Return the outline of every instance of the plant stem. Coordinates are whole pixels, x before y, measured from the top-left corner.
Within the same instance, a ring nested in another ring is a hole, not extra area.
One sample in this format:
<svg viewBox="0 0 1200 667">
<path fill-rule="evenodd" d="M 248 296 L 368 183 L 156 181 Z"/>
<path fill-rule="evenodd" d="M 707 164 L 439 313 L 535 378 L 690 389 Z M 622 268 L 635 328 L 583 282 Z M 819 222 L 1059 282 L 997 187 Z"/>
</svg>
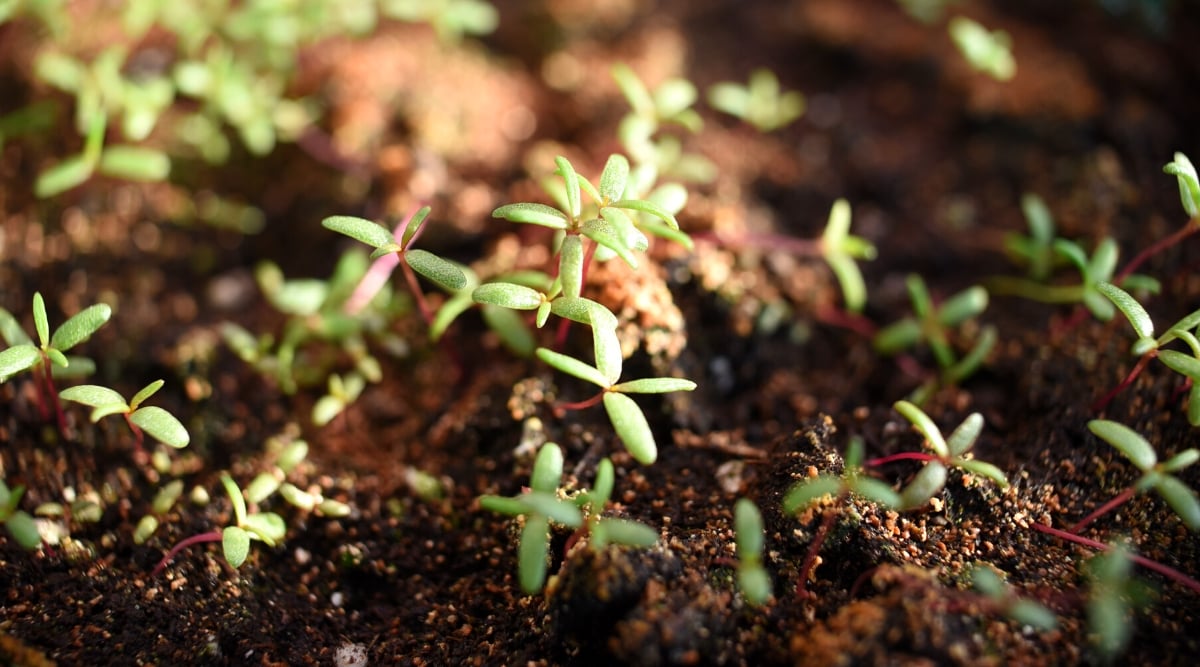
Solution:
<svg viewBox="0 0 1200 667">
<path fill-rule="evenodd" d="M 1169 236 L 1165 237 L 1143 250 L 1137 255 L 1116 274 L 1111 282 L 1117 284 L 1130 275 L 1143 263 L 1154 255 L 1170 246 L 1180 243 L 1189 236 L 1200 231 L 1200 224 L 1194 220 L 1189 220 L 1183 227 Z"/>
<path fill-rule="evenodd" d="M 1096 519 L 1128 501 L 1137 493 L 1133 487 L 1129 487 L 1082 519 L 1069 529 L 1069 532 L 1077 534 L 1085 527 Z"/>
<path fill-rule="evenodd" d="M 1149 362 L 1149 360 L 1157 355 L 1157 350 L 1152 350 L 1142 356 L 1140 360 L 1120 383 L 1106 394 L 1092 404 L 1092 412 L 1100 412 L 1106 409 L 1113 399 L 1122 391 L 1131 385 L 1141 373 Z"/>
<path fill-rule="evenodd" d="M 52 378 L 51 362 L 47 356 L 43 353 L 43 361 L 40 374 L 45 386 L 45 396 L 48 396 L 50 405 L 53 407 L 59 431 L 63 437 L 67 437 L 68 431 L 65 415 L 63 410 L 55 387 Z M 48 417 L 45 413 L 45 409 L 43 406 L 43 418 Z"/>
<path fill-rule="evenodd" d="M 197 544 L 211 542 L 222 542 L 223 536 L 221 531 L 212 531 L 192 536 L 183 540 L 178 543 L 170 550 L 150 573 L 150 577 L 154 577 L 165 569 L 166 565 L 182 550 L 190 546 Z"/>
<path fill-rule="evenodd" d="M 597 394 L 585 400 L 576 402 L 563 402 L 555 404 L 555 410 L 564 412 L 571 410 L 581 410 L 589 408 L 599 403 L 606 392 L 602 391 Z"/>
<path fill-rule="evenodd" d="M 822 522 L 810 545 L 800 569 L 800 574 L 796 589 L 796 596 L 801 599 L 807 598 L 809 594 L 806 588 L 807 580 L 810 572 L 813 568 L 818 554 L 836 519 L 837 513 L 827 510 L 823 514 Z"/>
<path fill-rule="evenodd" d="M 925 452 L 902 452 L 865 461 L 865 467 L 877 467 L 901 460 L 916 460 L 926 462 L 937 460 L 937 457 Z"/>
<path fill-rule="evenodd" d="M 1130 558 L 1134 563 L 1163 575 L 1200 595 L 1200 583 L 1175 569 L 1153 560 L 1131 553 Z M 1110 545 L 1083 537 L 1070 532 L 1064 531 L 1039 523 L 1032 524 L 1034 530 L 1100 551 L 1107 551 L 1111 549 Z"/>
</svg>

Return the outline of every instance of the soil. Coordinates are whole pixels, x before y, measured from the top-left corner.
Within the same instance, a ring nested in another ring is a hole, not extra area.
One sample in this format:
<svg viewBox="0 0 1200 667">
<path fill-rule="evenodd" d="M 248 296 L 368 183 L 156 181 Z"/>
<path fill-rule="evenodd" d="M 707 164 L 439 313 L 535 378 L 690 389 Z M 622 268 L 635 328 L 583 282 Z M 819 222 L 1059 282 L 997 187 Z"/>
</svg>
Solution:
<svg viewBox="0 0 1200 667">
<path fill-rule="evenodd" d="M 1007 471 L 1008 490 L 956 473 L 927 510 L 897 514 L 856 499 L 784 516 L 779 499 L 795 480 L 840 470 L 848 437 L 861 435 L 871 458 L 920 447 L 920 439 L 890 407 L 920 384 L 933 359 L 921 351 L 906 363 L 876 355 L 867 336 L 829 322 L 838 287 L 821 260 L 757 245 L 713 242 L 769 233 L 815 238 L 838 196 L 853 203 L 855 231 L 879 246 L 879 259 L 862 265 L 871 294 L 865 317 L 882 325 L 908 314 L 904 276 L 919 272 L 939 299 L 994 276 L 1021 272 L 1003 253 L 1004 234 L 1025 230 L 1019 196 L 1033 191 L 1049 202 L 1061 235 L 1085 243 L 1112 235 L 1127 258 L 1185 223 L 1173 179 L 1160 171 L 1173 153 L 1196 147 L 1197 8 L 1177 2 L 1165 32 L 1091 2 L 958 2 L 952 9 L 1011 34 L 1020 73 L 1004 84 L 969 70 L 939 25 L 923 26 L 887 0 L 556 2 L 498 2 L 503 22 L 493 35 L 449 49 L 427 27 L 392 25 L 370 38 L 327 43 L 306 54 L 297 90 L 319 91 L 327 102 L 323 149 L 286 144 L 264 159 L 239 154 L 221 169 L 177 163 L 171 184 L 141 185 L 100 179 L 49 202 L 31 197 L 34 174 L 72 149 L 61 136 L 5 143 L 0 160 L 0 305 L 28 322 L 32 292 L 46 294 L 52 323 L 97 300 L 112 304 L 116 315 L 82 349 L 99 364 L 94 380 L 129 394 L 158 377 L 168 380 L 153 402 L 183 417 L 193 437 L 166 475 L 138 463 L 130 435 L 115 417 L 94 426 L 73 406 L 67 438 L 40 420 L 33 384 L 22 378 L 0 385 L 0 470 L 6 483 L 28 487 L 22 508 L 86 497 L 104 507 L 99 522 L 64 522 L 70 536 L 30 553 L 0 534 L 0 654 L 8 664 L 331 664 L 360 650 L 372 665 L 674 664 L 1087 664 L 1104 662 L 1089 634 L 1084 563 L 1095 552 L 1034 530 L 1035 522 L 1065 529 L 1137 478 L 1136 470 L 1086 431 L 1089 418 L 1115 418 L 1146 436 L 1164 459 L 1196 442 L 1180 380 L 1155 363 L 1100 414 L 1091 405 L 1133 366 L 1128 323 L 1075 317 L 1073 308 L 995 296 L 981 321 L 997 326 L 1000 341 L 984 369 L 959 386 L 939 389 L 923 407 L 947 431 L 973 411 L 987 419 L 974 455 Z M 626 61 L 651 85 L 678 74 L 705 88 L 767 66 L 808 99 L 804 118 L 769 135 L 706 109 L 704 131 L 684 141 L 718 166 L 714 183 L 694 186 L 680 225 L 700 240 L 691 254 L 657 244 L 636 275 L 612 265 L 592 273 L 588 290 L 623 318 L 631 373 L 683 375 L 699 383 L 695 393 L 642 399 L 659 442 L 659 461 L 641 467 L 617 443 L 601 410 L 555 413 L 552 401 L 584 399 L 587 387 L 506 352 L 472 312 L 459 321 L 444 344 L 431 344 L 415 316 L 398 325 L 410 352 L 385 359 L 383 379 L 324 429 L 307 419 L 319 391 L 285 394 L 218 342 L 221 322 L 275 332 L 282 322 L 253 284 L 254 265 L 269 258 L 289 277 L 327 277 L 345 244 L 319 225 L 328 214 L 400 219 L 424 200 L 434 208 L 424 247 L 482 268 L 514 262 L 517 241 L 544 242 L 489 215 L 501 203 L 544 200 L 534 180 L 562 153 L 586 176 L 599 173 L 626 107 L 607 70 Z M 519 443 L 557 441 L 566 453 L 568 486 L 587 487 L 604 455 L 618 467 L 611 514 L 639 520 L 662 531 L 657 548 L 592 550 L 556 530 L 547 591 L 527 597 L 516 584 L 516 522 L 480 509 L 480 494 L 515 494 L 528 483 L 531 461 Z M 149 572 L 176 541 L 229 524 L 231 510 L 216 481 L 223 469 L 245 484 L 264 467 L 266 440 L 292 428 L 311 444 L 309 459 L 290 479 L 352 505 L 352 515 L 335 521 L 272 505 L 289 521 L 287 540 L 273 549 L 258 543 L 239 570 L 226 566 L 215 543 L 183 550 L 159 576 Z M 1127 618 L 1134 631 L 1121 665 L 1189 664 L 1200 649 L 1200 595 L 1145 569 L 1135 571 L 1154 593 Z M 1128 539 L 1138 554 L 1198 577 L 1200 544 L 1158 496 L 1144 494 L 1083 532 L 1096 541 Z M 773 600 L 755 608 L 736 591 L 732 506 L 746 496 L 763 509 Z M 1163 281 L 1162 294 L 1146 302 L 1156 322 L 1170 322 L 1200 306 L 1197 244 L 1186 242 L 1154 257 L 1141 269 Z M 1001 570 L 1016 593 L 1050 607 L 1060 621 L 1053 632 L 1024 627 L 970 588 L 965 571 L 979 561 Z M 162 483 L 175 477 L 212 493 L 207 506 L 181 501 L 150 540 L 137 546 L 132 533 Z M 248 235 L 197 221 L 194 203 L 215 194 L 262 209 L 266 227 Z M 0 87 L 21 99 L 34 95 L 19 26 L 0 26 Z M 826 512 L 837 514 L 812 572 L 799 571 Z M 919 468 L 904 461 L 874 472 L 899 486 Z M 420 493 L 417 471 L 439 481 L 443 494 Z M 1200 465 L 1179 474 L 1200 489 Z"/>
</svg>

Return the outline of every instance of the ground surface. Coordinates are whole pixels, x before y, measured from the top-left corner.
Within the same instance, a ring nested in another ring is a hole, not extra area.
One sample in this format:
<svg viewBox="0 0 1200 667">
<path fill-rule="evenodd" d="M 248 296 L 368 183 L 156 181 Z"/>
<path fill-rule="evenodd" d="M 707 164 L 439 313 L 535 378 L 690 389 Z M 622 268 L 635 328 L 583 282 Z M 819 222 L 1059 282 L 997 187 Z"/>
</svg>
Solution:
<svg viewBox="0 0 1200 667">
<path fill-rule="evenodd" d="M 809 238 L 819 234 L 834 198 L 853 203 L 855 231 L 879 246 L 879 259 L 863 266 L 871 293 L 866 317 L 882 325 L 907 313 L 903 276 L 917 271 L 940 298 L 995 275 L 1019 272 L 1002 253 L 1003 234 L 1023 229 L 1019 195 L 1036 191 L 1051 205 L 1062 236 L 1092 240 L 1112 234 L 1127 257 L 1184 223 L 1173 180 L 1160 172 L 1174 151 L 1196 147 L 1198 22 L 1181 12 L 1165 37 L 1089 3 L 962 3 L 962 10 L 1012 34 L 1020 72 L 1005 85 L 968 71 L 940 27 L 924 27 L 884 0 L 733 4 L 714 0 L 596 10 L 584 2 L 501 3 L 503 25 L 479 47 L 447 51 L 423 28 L 393 27 L 374 39 L 330 45 L 307 61 L 303 85 L 328 89 L 328 131 L 348 171 L 287 145 L 265 160 L 240 159 L 218 174 L 196 166 L 182 181 L 260 206 L 268 226 L 250 237 L 180 220 L 183 187 L 95 182 L 51 204 L 30 199 L 29 182 L 47 145 L 8 144 L 0 162 L 0 305 L 26 319 L 33 291 L 50 294 L 51 321 L 100 299 L 116 305 L 114 319 L 85 346 L 104 382 L 130 393 L 154 378 L 168 379 L 156 402 L 184 416 L 194 441 L 172 476 L 209 489 L 215 500 L 205 508 L 183 502 L 145 546 L 131 536 L 161 477 L 134 462 L 129 434 L 116 422 L 95 428 L 73 407 L 70 439 L 40 425 L 32 386 L 19 380 L 0 386 L 3 479 L 27 485 L 26 509 L 74 494 L 104 501 L 101 521 L 72 526 L 68 542 L 30 554 L 0 537 L 0 654 L 27 665 L 39 651 L 60 664 L 330 664 L 339 646 L 360 645 L 374 664 L 1071 664 L 1091 662 L 1080 564 L 1093 553 L 1034 531 L 1034 521 L 1066 528 L 1135 478 L 1134 470 L 1086 432 L 1091 403 L 1129 370 L 1130 328 L 1121 320 L 1064 325 L 1073 310 L 996 296 L 982 320 L 998 327 L 1001 342 L 980 374 L 933 397 L 924 407 L 945 430 L 976 410 L 988 423 L 975 454 L 1004 468 L 1014 485 L 1006 492 L 954 476 L 934 508 L 896 516 L 861 503 L 834 525 L 803 598 L 794 593 L 821 513 L 782 516 L 778 501 L 789 484 L 816 471 L 838 472 L 848 435 L 861 434 L 872 457 L 920 446 L 890 406 L 920 383 L 910 368 L 874 354 L 867 337 L 824 322 L 837 288 L 822 262 L 771 250 L 701 241 L 692 256 L 660 247 L 639 276 L 594 274 L 595 295 L 652 332 L 628 365 L 697 380 L 694 394 L 644 401 L 661 445 L 658 463 L 641 467 L 622 451 L 598 409 L 556 416 L 548 403 L 513 399 L 515 383 L 576 401 L 586 388 L 502 350 L 472 314 L 457 324 L 447 345 L 429 346 L 417 321 L 403 326 L 411 346 L 344 416 L 317 430 L 307 420 L 316 392 L 286 396 L 215 341 L 223 320 L 266 331 L 280 324 L 250 278 L 255 263 L 270 258 L 290 277 L 326 277 L 342 244 L 318 225 L 325 215 L 402 216 L 423 199 L 435 210 L 426 246 L 468 263 L 512 253 L 513 225 L 488 217 L 497 204 L 541 198 L 523 168 L 545 171 L 553 154 L 567 154 L 584 174 L 594 175 L 617 144 L 613 131 L 625 107 L 607 73 L 612 62 L 626 61 L 650 82 L 684 74 L 703 88 L 766 65 L 808 96 L 808 115 L 786 130 L 765 136 L 715 113 L 689 145 L 718 165 L 718 181 L 695 189 L 680 224 L 700 239 L 772 232 Z M 603 455 L 618 464 L 614 512 L 661 529 L 660 546 L 646 551 L 567 549 L 568 534 L 556 534 L 548 593 L 519 593 L 514 523 L 479 509 L 479 494 L 515 494 L 528 481 L 530 461 L 513 451 L 529 434 L 532 415 L 565 451 L 570 480 L 586 487 Z M 328 520 L 282 509 L 292 529 L 279 548 L 256 546 L 245 566 L 231 571 L 212 544 L 184 551 L 157 577 L 148 573 L 176 540 L 225 525 L 230 509 L 216 489 L 220 469 L 246 482 L 261 468 L 264 441 L 296 422 L 311 445 L 309 464 L 295 478 L 355 507 L 348 519 Z M 1158 594 L 1132 621 L 1136 628 L 1124 664 L 1185 664 L 1197 651 L 1200 596 L 1141 571 Z M 1157 497 L 1141 497 L 1085 532 L 1100 541 L 1129 536 L 1142 556 L 1200 575 L 1200 543 Z M 1158 365 L 1105 412 L 1144 434 L 1165 457 L 1197 441 L 1183 414 L 1181 384 Z M 760 609 L 746 604 L 733 585 L 732 505 L 744 495 L 763 508 L 775 600 Z M 1025 630 L 964 588 L 963 569 L 978 560 L 1004 571 L 1014 588 L 1060 615 L 1058 631 Z M 1163 295 L 1149 302 L 1156 321 L 1169 322 L 1200 306 L 1195 243 L 1159 255 L 1142 269 L 1162 279 Z M 409 482 L 415 469 L 442 480 L 444 499 L 421 499 Z M 898 463 L 878 475 L 899 484 L 918 468 Z M 600 282 L 616 278 L 633 287 L 601 293 Z M 1200 487 L 1200 471 L 1188 469 L 1182 479 Z"/>
</svg>

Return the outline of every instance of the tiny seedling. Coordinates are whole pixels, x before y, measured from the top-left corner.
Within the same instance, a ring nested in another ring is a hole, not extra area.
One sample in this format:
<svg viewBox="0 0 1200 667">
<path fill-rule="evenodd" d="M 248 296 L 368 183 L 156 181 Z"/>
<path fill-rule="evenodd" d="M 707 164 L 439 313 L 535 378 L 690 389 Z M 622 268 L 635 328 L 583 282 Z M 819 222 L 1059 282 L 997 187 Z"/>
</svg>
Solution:
<svg viewBox="0 0 1200 667">
<path fill-rule="evenodd" d="M 18 485 L 10 489 L 4 481 L 0 479 L 0 523 L 4 524 L 7 531 L 20 546 L 29 550 L 36 549 L 41 545 L 42 541 L 37 525 L 32 516 L 17 508 L 25 490 L 24 486 Z"/>
<path fill-rule="evenodd" d="M 651 527 L 635 520 L 604 516 L 604 511 L 609 501 L 614 486 L 615 474 L 612 461 L 605 457 L 597 465 L 596 476 L 592 489 L 575 494 L 573 500 L 584 513 L 584 522 L 576 537 L 587 537 L 589 547 L 595 550 L 601 550 L 610 544 L 646 548 L 654 546 L 658 540 L 658 533 Z"/>
<path fill-rule="evenodd" d="M 972 413 L 947 437 L 943 436 L 940 430 L 930 417 L 915 404 L 903 400 L 895 403 L 894 407 L 924 438 L 924 443 L 932 452 L 904 452 L 868 461 L 867 466 L 876 467 L 900 460 L 921 460 L 926 464 L 900 493 L 898 507 L 905 509 L 915 509 L 925 505 L 944 488 L 950 468 L 958 468 L 967 473 L 988 479 L 1002 488 L 1006 488 L 1009 484 L 1003 472 L 993 464 L 973 459 L 969 455 L 981 432 L 984 424 L 983 416 L 978 413 Z"/>
<path fill-rule="evenodd" d="M 949 33 L 956 46 L 972 68 L 999 81 L 1008 81 L 1016 75 L 1016 62 L 1011 50 L 1011 39 L 1007 33 L 1001 30 L 991 31 L 977 22 L 963 16 L 955 16 L 948 24 Z"/>
<path fill-rule="evenodd" d="M 1145 438 L 1122 424 L 1107 420 L 1090 420 L 1087 426 L 1092 433 L 1115 448 L 1143 473 L 1141 477 L 1119 494 L 1071 527 L 1070 532 L 1077 533 L 1098 518 L 1113 511 L 1137 495 L 1153 490 L 1163 498 L 1190 530 L 1200 532 L 1200 500 L 1195 492 L 1174 474 L 1200 460 L 1200 450 L 1193 448 L 1185 449 L 1160 464 L 1155 450 Z"/>
<path fill-rule="evenodd" d="M 1031 280 L 1041 283 L 1050 278 L 1053 268 L 1061 259 L 1061 255 L 1052 247 L 1057 236 L 1053 216 L 1042 198 L 1034 193 L 1025 193 L 1021 200 L 1021 206 L 1029 231 L 1028 236 L 1012 233 L 1005 236 L 1004 246 L 1009 255 L 1017 261 L 1026 264 L 1028 276 Z"/>
<path fill-rule="evenodd" d="M 1128 548 L 1122 544 L 1118 544 L 1086 561 L 1084 569 L 1090 584 L 1086 608 L 1091 641 L 1103 659 L 1110 660 L 1119 655 L 1126 647 L 1133 633 L 1132 614 L 1136 602 L 1145 602 L 1150 594 L 1146 585 L 1131 576 L 1134 562 Z"/>
<path fill-rule="evenodd" d="M 901 496 L 887 484 L 865 474 L 862 466 L 864 446 L 862 438 L 855 435 L 849 442 L 844 459 L 843 472 L 839 474 L 822 473 L 814 477 L 797 482 L 784 494 L 782 506 L 785 513 L 794 514 L 826 497 L 833 497 L 835 508 L 824 510 L 821 524 L 813 538 L 801 567 L 796 593 L 800 597 L 806 597 L 807 581 L 816 562 L 816 558 L 836 519 L 838 512 L 845 509 L 847 500 L 852 493 L 887 509 L 895 509 L 901 506 Z"/>
<path fill-rule="evenodd" d="M 711 161 L 699 154 L 685 153 L 678 137 L 660 132 L 664 126 L 678 126 L 692 133 L 698 132 L 703 124 L 701 116 L 692 108 L 699 95 L 694 84 L 683 78 L 671 78 L 664 81 L 652 92 L 626 64 L 618 64 L 612 68 L 612 76 L 632 109 L 620 122 L 617 132 L 621 144 L 637 166 L 638 171 L 695 182 L 711 182 L 716 176 L 716 167 Z"/>
<path fill-rule="evenodd" d="M 981 314 L 988 305 L 988 293 L 983 287 L 974 286 L 962 291 L 935 307 L 923 280 L 917 274 L 912 274 L 905 280 L 915 314 L 900 320 L 880 330 L 872 341 L 877 352 L 886 355 L 894 355 L 905 349 L 924 343 L 928 345 L 941 371 L 940 376 L 928 381 L 912 395 L 914 402 L 921 403 L 939 385 L 954 385 L 970 377 L 983 363 L 995 344 L 997 336 L 995 328 L 989 325 L 982 328 L 971 349 L 960 358 L 951 344 L 951 329 Z"/>
<path fill-rule="evenodd" d="M 7 310 L 0 309 L 0 334 L 10 347 L 0 353 L 0 382 L 6 381 L 15 374 L 27 370 L 33 373 L 39 394 L 43 420 L 48 418 L 51 407 L 55 412 L 60 432 L 67 433 L 66 422 L 53 381 L 57 367 L 68 372 L 62 377 L 75 377 L 88 374 L 95 368 L 90 360 L 68 356 L 64 353 L 87 339 L 109 320 L 112 310 L 107 304 L 96 304 L 82 310 L 71 317 L 50 334 L 44 300 L 39 292 L 33 295 L 33 314 L 36 331 L 40 345 L 36 345 Z"/>
<path fill-rule="evenodd" d="M 805 97 L 797 91 L 782 91 L 778 79 L 770 69 L 760 68 L 752 73 L 747 84 L 728 82 L 717 83 L 708 89 L 708 102 L 713 108 L 738 118 L 753 126 L 760 132 L 767 133 L 787 126 L 802 116 L 805 109 Z"/>
<path fill-rule="evenodd" d="M 1155 337 L 1153 321 L 1143 306 L 1131 295 L 1115 285 L 1102 282 L 1098 287 L 1099 291 L 1119 309 L 1133 327 L 1137 337 L 1130 351 L 1140 359 L 1121 382 L 1093 404 L 1093 409 L 1099 411 L 1104 409 L 1118 393 L 1132 384 L 1153 358 L 1157 358 L 1172 370 L 1184 377 L 1191 386 L 1188 400 L 1187 415 L 1189 422 L 1194 426 L 1200 425 L 1200 342 L 1195 331 L 1200 325 L 1200 310 L 1193 311 L 1175 323 L 1161 336 Z M 1175 340 L 1182 340 L 1191 351 L 1191 355 L 1162 347 Z"/>
<path fill-rule="evenodd" d="M 990 565 L 978 564 L 970 569 L 968 576 L 975 590 L 984 596 L 1003 615 L 1020 624 L 1044 631 L 1054 630 L 1058 624 L 1056 616 L 1042 604 L 1019 596 L 1012 589 Z"/>
<path fill-rule="evenodd" d="M 1148 259 L 1162 251 L 1183 242 L 1188 237 L 1200 231 L 1200 181 L 1194 166 L 1187 156 L 1180 152 L 1175 152 L 1173 161 L 1164 166 L 1163 171 L 1176 177 L 1182 205 L 1188 217 L 1188 221 L 1174 233 L 1157 241 L 1143 250 L 1118 272 L 1113 282 L 1120 283 L 1126 276 L 1130 275 Z"/>
<path fill-rule="evenodd" d="M 128 402 L 117 392 L 106 387 L 95 385 L 81 385 L 64 389 L 59 395 L 64 399 L 84 404 L 93 408 L 89 419 L 94 423 L 110 415 L 121 414 L 135 437 L 135 446 L 138 451 L 143 451 L 144 432 L 175 449 L 185 447 L 191 440 L 186 429 L 178 419 L 162 408 L 154 406 L 142 406 L 141 404 L 159 390 L 165 382 L 160 379 L 149 384 L 134 395 Z"/>
<path fill-rule="evenodd" d="M 141 545 L 151 538 L 160 525 L 159 518 L 169 512 L 175 505 L 184 490 L 184 482 L 176 478 L 159 489 L 151 503 L 151 512 L 143 516 L 136 525 L 134 533 L 134 540 L 135 544 Z"/>
<path fill-rule="evenodd" d="M 738 561 L 736 577 L 738 587 L 746 601 L 755 606 L 764 604 L 772 597 L 772 586 L 770 577 L 762 562 L 764 543 L 763 523 L 761 514 L 752 501 L 746 498 L 741 498 L 736 501 L 734 509 L 735 542 Z"/>
</svg>

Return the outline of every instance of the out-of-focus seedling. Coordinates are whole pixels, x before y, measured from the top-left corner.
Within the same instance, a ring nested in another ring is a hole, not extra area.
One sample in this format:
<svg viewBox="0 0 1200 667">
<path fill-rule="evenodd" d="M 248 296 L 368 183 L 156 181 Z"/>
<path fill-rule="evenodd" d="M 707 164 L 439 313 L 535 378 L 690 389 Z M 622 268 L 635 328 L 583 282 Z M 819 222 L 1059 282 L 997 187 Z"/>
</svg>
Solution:
<svg viewBox="0 0 1200 667">
<path fill-rule="evenodd" d="M 107 416 L 121 414 L 135 437 L 135 446 L 138 451 L 143 451 L 144 433 L 174 448 L 183 448 L 191 441 L 187 430 L 177 418 L 162 408 L 140 405 L 163 386 L 164 381 L 160 379 L 151 383 L 137 392 L 128 402 L 117 392 L 106 387 L 95 385 L 81 385 L 64 389 L 59 396 L 65 399 L 93 407 L 89 420 L 95 423 Z"/>
<path fill-rule="evenodd" d="M 612 75 L 631 108 L 631 112 L 623 118 L 618 128 L 618 139 L 637 167 L 637 171 L 648 170 L 650 174 L 649 180 L 662 176 L 697 182 L 709 182 L 716 176 L 716 166 L 700 154 L 685 153 L 678 137 L 660 132 L 664 125 L 677 125 L 692 133 L 698 132 L 702 126 L 701 116 L 692 108 L 698 97 L 698 91 L 691 82 L 681 78 L 667 79 L 652 92 L 626 64 L 618 64 L 612 68 Z"/>
<path fill-rule="evenodd" d="M 716 109 L 747 122 L 761 132 L 766 133 L 785 127 L 803 115 L 805 108 L 805 97 L 797 91 L 782 91 L 776 75 L 770 69 L 760 68 L 753 71 L 747 84 L 728 82 L 717 83 L 708 89 L 707 98 L 710 105 Z"/>
<path fill-rule="evenodd" d="M 1032 600 L 1020 597 L 1012 589 L 990 565 L 978 564 L 971 568 L 968 575 L 973 587 L 993 604 L 999 612 L 1016 622 L 1039 630 L 1046 631 L 1055 629 L 1058 624 L 1056 615 L 1043 605 Z"/>
<path fill-rule="evenodd" d="M 35 521 L 29 514 L 19 509 L 18 506 L 25 490 L 24 486 L 18 485 L 10 489 L 4 481 L 0 479 L 0 523 L 4 524 L 8 532 L 19 545 L 28 550 L 37 549 L 41 545 L 42 540 Z"/>
<path fill-rule="evenodd" d="M 950 20 L 948 27 L 950 36 L 961 53 L 972 68 L 999 81 L 1008 81 L 1016 75 L 1016 62 L 1011 51 L 1011 39 L 1007 33 L 1001 30 L 991 31 L 977 22 L 965 17 L 957 16 Z"/>
<path fill-rule="evenodd" d="M 738 587 L 746 601 L 755 606 L 764 604 L 772 597 L 772 585 L 770 577 L 762 562 L 764 539 L 762 515 L 752 501 L 746 498 L 741 498 L 736 501 L 734 509 L 735 542 L 738 561 L 736 577 Z"/>
</svg>

